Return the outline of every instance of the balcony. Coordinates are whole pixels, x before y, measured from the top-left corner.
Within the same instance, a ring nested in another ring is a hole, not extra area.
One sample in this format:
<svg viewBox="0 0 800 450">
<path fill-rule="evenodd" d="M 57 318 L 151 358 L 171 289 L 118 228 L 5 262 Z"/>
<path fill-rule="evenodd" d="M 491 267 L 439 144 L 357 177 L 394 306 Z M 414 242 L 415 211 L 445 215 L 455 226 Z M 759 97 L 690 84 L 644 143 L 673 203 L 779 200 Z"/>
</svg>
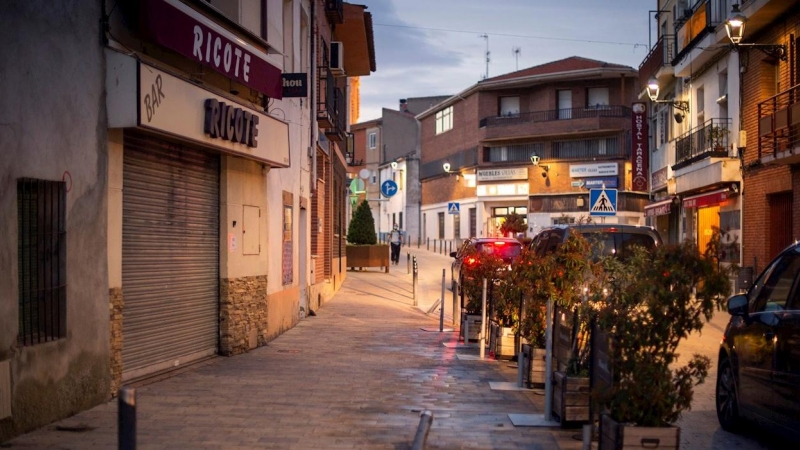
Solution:
<svg viewBox="0 0 800 450">
<path fill-rule="evenodd" d="M 758 106 L 758 160 L 764 164 L 779 164 L 784 165 L 800 163 L 800 84 L 761 102 Z"/>
<path fill-rule="evenodd" d="M 333 24 L 342 24 L 344 21 L 344 0 L 325 0 L 325 14 L 328 21 Z"/>
<path fill-rule="evenodd" d="M 650 51 L 639 67 L 640 86 L 646 86 L 652 76 L 658 78 L 659 71 L 663 68 L 670 66 L 675 54 L 675 39 L 673 35 L 662 35 L 655 45 Z"/>
<path fill-rule="evenodd" d="M 334 75 L 326 68 L 320 68 L 321 75 L 319 82 L 320 88 L 318 92 L 317 107 L 317 120 L 319 128 L 324 129 L 324 133 L 329 140 L 339 142 L 344 141 L 346 129 L 347 101 L 341 89 L 336 87 Z"/>
<path fill-rule="evenodd" d="M 676 170 L 690 165 L 705 158 L 720 157 L 729 157 L 728 151 L 730 128 L 732 121 L 730 118 L 716 118 L 709 120 L 676 139 L 676 162 L 672 169 Z"/>
<path fill-rule="evenodd" d="M 479 127 L 484 129 L 481 138 L 485 140 L 502 139 L 543 135 L 554 135 L 617 129 L 624 129 L 630 126 L 631 111 L 629 107 L 616 105 L 527 112 L 505 116 L 493 116 L 484 118 L 479 121 Z"/>
</svg>

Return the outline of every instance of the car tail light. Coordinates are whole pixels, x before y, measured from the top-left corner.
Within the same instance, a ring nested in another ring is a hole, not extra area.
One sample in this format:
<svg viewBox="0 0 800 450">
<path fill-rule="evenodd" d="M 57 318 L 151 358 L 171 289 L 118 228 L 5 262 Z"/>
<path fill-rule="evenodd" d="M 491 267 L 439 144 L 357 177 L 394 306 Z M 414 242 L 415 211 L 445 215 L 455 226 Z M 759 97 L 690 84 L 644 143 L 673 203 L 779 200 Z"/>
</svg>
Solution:
<svg viewBox="0 0 800 450">
<path fill-rule="evenodd" d="M 497 246 L 502 246 L 506 244 L 506 243 L 502 241 L 501 241 L 494 242 L 494 245 Z"/>
<path fill-rule="evenodd" d="M 478 259 L 474 257 L 469 257 L 467 258 L 466 259 L 466 264 L 471 266 L 472 265 L 476 264 L 478 261 Z"/>
</svg>

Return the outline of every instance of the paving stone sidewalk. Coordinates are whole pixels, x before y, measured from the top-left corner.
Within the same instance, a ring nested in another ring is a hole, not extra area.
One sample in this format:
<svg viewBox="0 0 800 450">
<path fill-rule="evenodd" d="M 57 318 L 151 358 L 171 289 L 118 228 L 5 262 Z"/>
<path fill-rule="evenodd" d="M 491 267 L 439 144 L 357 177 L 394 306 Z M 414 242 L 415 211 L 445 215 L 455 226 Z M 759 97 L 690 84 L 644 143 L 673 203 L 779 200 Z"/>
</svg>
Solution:
<svg viewBox="0 0 800 450">
<path fill-rule="evenodd" d="M 451 257 L 412 247 L 403 247 L 400 265 L 391 266 L 389 275 L 375 269 L 348 272 L 348 278 L 334 299 L 266 346 L 236 357 L 219 357 L 171 377 L 138 388 L 138 449 L 410 449 L 422 409 L 433 411 L 434 419 L 428 442 L 429 449 L 581 449 L 580 429 L 514 428 L 507 414 L 543 413 L 544 401 L 540 391 L 500 391 L 490 389 L 489 382 L 516 382 L 516 369 L 511 362 L 476 361 L 477 348 L 453 348 L 457 341 L 456 332 L 424 332 L 421 328 L 438 328 L 438 313 L 424 314 L 441 295 L 442 268 L 449 290 Z M 117 443 L 116 406 L 115 400 L 2 444 L 11 449 L 114 449 Z M 766 449 L 780 446 L 764 446 L 750 438 L 720 431 L 713 409 L 714 372 L 696 393 L 694 409 L 682 419 L 682 449 Z M 711 329 L 681 348 L 684 353 L 706 353 L 717 343 L 727 315 L 719 312 Z M 412 276 L 407 273 L 407 255 L 417 255 L 419 271 L 417 307 L 413 306 Z M 451 326 L 452 292 L 445 290 L 445 326 Z M 64 430 L 90 428 L 82 432 Z"/>
<path fill-rule="evenodd" d="M 542 412 L 543 397 L 532 392 L 490 390 L 489 381 L 516 382 L 516 369 L 508 362 L 467 360 L 462 355 L 477 355 L 477 349 L 453 349 L 443 344 L 457 342 L 456 333 L 422 332 L 421 327 L 438 327 L 438 316 L 429 316 L 423 313 L 441 294 L 441 269 L 449 266 L 450 258 L 421 250 L 407 249 L 419 254 L 420 280 L 419 308 L 413 307 L 411 276 L 406 274 L 404 260 L 387 275 L 374 270 L 352 271 L 334 299 L 266 346 L 236 357 L 220 357 L 164 380 L 137 388 L 139 449 L 409 449 L 423 409 L 435 414 L 427 448 L 534 449 L 580 449 L 581 443 L 572 437 L 580 430 L 514 428 L 507 414 Z M 75 449 L 107 449 L 116 447 L 116 404 L 115 400 L 5 443 L 10 448 Z M 61 430 L 85 425 L 91 430 L 79 432 Z"/>
</svg>

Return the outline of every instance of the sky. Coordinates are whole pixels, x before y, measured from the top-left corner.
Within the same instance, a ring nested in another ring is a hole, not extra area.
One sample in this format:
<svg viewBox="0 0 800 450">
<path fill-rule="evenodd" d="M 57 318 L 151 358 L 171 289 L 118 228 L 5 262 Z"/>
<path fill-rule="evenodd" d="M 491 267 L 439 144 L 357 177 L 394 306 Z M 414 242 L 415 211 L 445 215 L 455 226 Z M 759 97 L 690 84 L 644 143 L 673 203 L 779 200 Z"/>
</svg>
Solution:
<svg viewBox="0 0 800 450">
<path fill-rule="evenodd" d="M 656 0 L 350 0 L 354 3 L 366 5 L 372 15 L 377 69 L 369 76 L 361 77 L 361 98 L 359 122 L 380 118 L 382 108 L 398 109 L 399 99 L 406 98 L 456 94 L 481 80 L 486 74 L 486 49 L 488 39 L 489 60 L 488 75 L 492 77 L 557 60 L 577 56 L 630 66 L 637 69 L 648 53 L 648 45 L 655 44 L 657 26 L 650 11 L 656 8 Z M 648 39 L 648 19 L 652 36 Z"/>
</svg>

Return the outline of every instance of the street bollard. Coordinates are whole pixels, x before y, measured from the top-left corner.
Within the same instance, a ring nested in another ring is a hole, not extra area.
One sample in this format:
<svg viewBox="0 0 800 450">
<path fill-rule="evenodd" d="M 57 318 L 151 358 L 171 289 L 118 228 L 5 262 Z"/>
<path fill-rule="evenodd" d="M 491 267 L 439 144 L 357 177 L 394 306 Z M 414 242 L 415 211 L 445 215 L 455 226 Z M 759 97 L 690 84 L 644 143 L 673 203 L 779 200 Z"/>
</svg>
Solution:
<svg viewBox="0 0 800 450">
<path fill-rule="evenodd" d="M 417 243 L 417 248 L 419 249 L 421 245 L 421 236 L 418 236 Z"/>
<path fill-rule="evenodd" d="M 480 347 L 480 359 L 483 360 L 485 356 L 486 331 L 487 301 L 487 279 L 483 277 L 482 302 L 482 318 L 479 343 Z"/>
<path fill-rule="evenodd" d="M 433 243 L 433 252 L 436 253 L 437 251 L 437 240 L 434 240 Z"/>
<path fill-rule="evenodd" d="M 412 450 L 425 450 L 427 438 L 433 421 L 433 413 L 427 410 L 420 413 L 420 420 L 414 440 L 411 447 Z"/>
<path fill-rule="evenodd" d="M 441 298 L 442 300 L 440 306 L 440 313 L 439 332 L 443 332 L 444 313 L 445 295 L 445 290 L 446 268 L 445 270 L 443 267 L 442 272 Z"/>
<path fill-rule="evenodd" d="M 415 255 L 413 258 L 413 270 L 412 281 L 413 299 L 414 307 L 418 306 L 417 293 L 418 271 L 418 267 L 416 257 Z"/>
<path fill-rule="evenodd" d="M 457 315 L 460 316 L 460 311 L 458 307 L 458 301 L 457 290 L 453 285 L 452 288 L 452 309 L 453 307 L 452 324 L 455 326 L 457 322 Z"/>
<path fill-rule="evenodd" d="M 410 274 L 411 272 L 411 258 L 410 253 L 407 253 L 407 274 Z"/>
<path fill-rule="evenodd" d="M 517 383 L 517 387 L 522 388 L 523 386 L 524 375 L 524 371 L 527 365 L 526 363 L 527 355 L 523 352 L 519 352 L 517 359 L 518 366 Z"/>
<path fill-rule="evenodd" d="M 426 236 L 426 250 L 430 251 L 430 238 L 427 238 Z"/>
<path fill-rule="evenodd" d="M 118 393 L 118 450 L 136 450 L 136 394 L 134 388 L 122 387 Z"/>
</svg>

